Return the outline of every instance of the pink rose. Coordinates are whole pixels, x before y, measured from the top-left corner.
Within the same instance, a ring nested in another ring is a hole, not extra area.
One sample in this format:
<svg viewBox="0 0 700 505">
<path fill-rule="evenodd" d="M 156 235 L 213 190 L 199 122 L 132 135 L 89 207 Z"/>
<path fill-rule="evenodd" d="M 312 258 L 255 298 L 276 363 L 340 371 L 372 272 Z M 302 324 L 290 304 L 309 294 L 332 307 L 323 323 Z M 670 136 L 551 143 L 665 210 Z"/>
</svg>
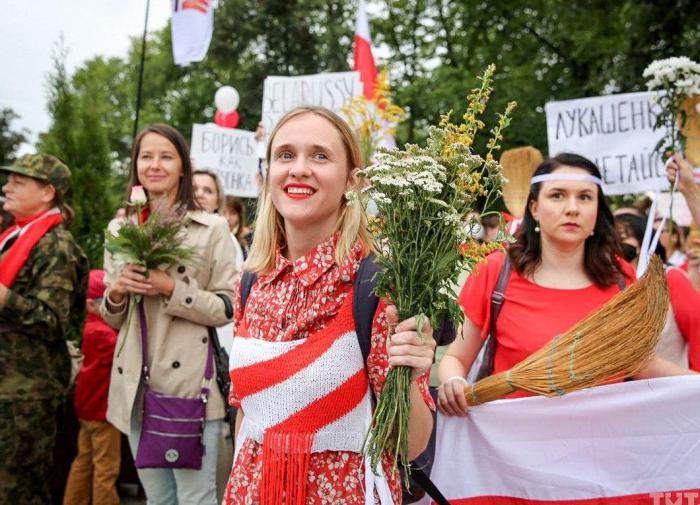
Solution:
<svg viewBox="0 0 700 505">
<path fill-rule="evenodd" d="M 131 192 L 129 200 L 131 204 L 139 205 L 143 205 L 147 203 L 147 197 L 144 190 L 143 186 L 137 185 L 138 186 L 133 186 Z"/>
</svg>

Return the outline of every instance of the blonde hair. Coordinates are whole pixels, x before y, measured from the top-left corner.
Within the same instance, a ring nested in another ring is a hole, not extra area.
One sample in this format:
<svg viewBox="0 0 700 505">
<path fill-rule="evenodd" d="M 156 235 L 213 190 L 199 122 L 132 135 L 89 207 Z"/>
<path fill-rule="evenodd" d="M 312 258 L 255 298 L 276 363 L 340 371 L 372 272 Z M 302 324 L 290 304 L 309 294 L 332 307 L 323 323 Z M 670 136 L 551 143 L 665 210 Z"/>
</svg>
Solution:
<svg viewBox="0 0 700 505">
<path fill-rule="evenodd" d="M 225 202 L 225 197 L 223 184 L 220 178 L 217 173 L 210 169 L 206 168 L 198 168 L 193 171 L 193 177 L 196 175 L 206 175 L 212 178 L 215 184 L 217 192 L 217 208 L 215 212 L 221 214 L 223 213 Z"/>
<path fill-rule="evenodd" d="M 350 126 L 336 114 L 328 109 L 318 106 L 302 106 L 291 110 L 282 117 L 271 132 L 266 151 L 267 172 L 259 202 L 254 233 L 254 238 L 248 258 L 245 265 L 245 270 L 260 273 L 268 272 L 274 268 L 277 248 L 285 241 L 284 220 L 273 204 L 269 185 L 269 172 L 272 142 L 281 127 L 292 119 L 305 114 L 313 114 L 328 120 L 339 134 L 346 152 L 348 177 L 353 169 L 362 167 L 362 156 L 356 136 Z M 372 250 L 372 244 L 367 228 L 367 214 L 359 201 L 349 201 L 343 196 L 341 203 L 342 209 L 334 230 L 340 232 L 336 248 L 335 259 L 338 264 L 343 261 L 355 243 L 360 241 L 364 256 Z"/>
</svg>

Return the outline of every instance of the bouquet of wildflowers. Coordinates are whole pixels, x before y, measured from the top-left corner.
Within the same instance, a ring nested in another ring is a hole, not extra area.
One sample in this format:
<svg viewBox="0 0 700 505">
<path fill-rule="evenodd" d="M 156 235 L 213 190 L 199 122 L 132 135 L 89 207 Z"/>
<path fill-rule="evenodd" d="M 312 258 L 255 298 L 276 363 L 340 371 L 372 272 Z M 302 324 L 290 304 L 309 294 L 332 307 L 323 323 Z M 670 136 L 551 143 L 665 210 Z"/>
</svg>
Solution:
<svg viewBox="0 0 700 505">
<path fill-rule="evenodd" d="M 457 125 L 450 122 L 450 114 L 443 115 L 438 126 L 431 127 L 426 147 L 408 144 L 403 149 L 380 150 L 376 164 L 361 171 L 369 183 L 361 192 L 376 201 L 380 217 L 374 220 L 371 227 L 379 253 L 378 260 L 383 269 L 379 276 L 376 291 L 378 296 L 389 298 L 396 306 L 401 320 L 418 315 L 418 328 L 428 318 L 435 329 L 444 318 L 451 318 L 456 324 L 462 320 L 463 314 L 456 301 L 455 285 L 460 273 L 471 268 L 488 254 L 502 245 L 496 242 L 482 247 L 474 243 L 470 232 L 473 221 L 482 217 L 477 208 L 488 209 L 501 192 L 504 181 L 499 163 L 494 159 L 494 152 L 499 150 L 503 130 L 508 126 L 515 103 L 510 102 L 493 129 L 484 158 L 473 151 L 474 136 L 485 127 L 481 119 L 491 94 L 495 66 L 491 65 L 480 78 L 481 85 L 468 96 L 468 105 L 461 124 Z M 375 469 L 383 453 L 388 450 L 394 456 L 394 465 L 401 463 L 408 471 L 408 422 L 410 407 L 411 370 L 405 366 L 390 370 L 377 406 L 365 446 Z"/>
<path fill-rule="evenodd" d="M 368 165 L 381 141 L 388 135 L 393 135 L 395 126 L 405 118 L 406 112 L 399 106 L 394 104 L 390 97 L 391 90 L 388 79 L 388 73 L 386 68 L 379 74 L 372 99 L 368 99 L 363 94 L 354 98 L 349 105 L 343 107 L 342 111 L 350 126 L 357 133 L 364 163 Z"/>
<path fill-rule="evenodd" d="M 685 148 L 686 140 L 682 132 L 687 119 L 687 112 L 682 105 L 689 98 L 700 93 L 700 64 L 686 57 L 673 57 L 654 61 L 643 71 L 643 77 L 648 79 L 646 83 L 649 91 L 661 91 L 657 99 L 661 109 L 656 121 L 655 128 L 665 128 L 667 132 L 657 145 L 656 150 L 663 156 L 670 152 L 682 152 Z"/>
<path fill-rule="evenodd" d="M 105 232 L 106 244 L 106 250 L 111 253 L 115 261 L 140 265 L 148 269 L 159 268 L 167 268 L 177 263 L 187 263 L 194 257 L 195 249 L 184 244 L 185 211 L 180 208 L 158 208 L 146 220 L 142 220 L 142 211 L 148 201 L 142 186 L 133 186 L 128 205 L 136 210 L 137 223 L 129 221 L 122 225 L 116 236 L 109 232 Z M 142 295 L 134 294 L 129 309 L 126 325 L 128 330 L 134 308 L 142 299 Z M 117 355 L 121 354 L 126 338 L 121 343 Z"/>
</svg>

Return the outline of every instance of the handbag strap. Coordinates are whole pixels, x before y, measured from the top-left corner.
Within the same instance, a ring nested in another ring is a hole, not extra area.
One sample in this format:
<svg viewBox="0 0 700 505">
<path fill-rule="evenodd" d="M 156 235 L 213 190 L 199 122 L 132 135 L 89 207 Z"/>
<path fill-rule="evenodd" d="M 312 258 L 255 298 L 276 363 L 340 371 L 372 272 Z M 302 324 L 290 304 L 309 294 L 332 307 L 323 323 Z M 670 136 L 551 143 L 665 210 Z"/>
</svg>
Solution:
<svg viewBox="0 0 700 505">
<path fill-rule="evenodd" d="M 213 343 L 211 338 L 208 338 L 207 342 L 208 346 L 206 362 L 204 376 L 205 381 L 202 387 L 201 393 L 203 402 L 207 404 L 208 397 L 210 390 L 209 386 L 213 377 Z"/>
<path fill-rule="evenodd" d="M 148 363 L 148 336 L 147 321 L 144 306 L 143 297 L 138 303 L 137 307 L 139 315 L 139 322 L 142 346 L 142 374 L 146 388 L 148 386 L 148 382 L 150 378 L 150 373 Z M 204 376 L 205 381 L 201 391 L 202 402 L 207 403 L 210 390 L 209 385 L 213 376 L 213 350 L 211 337 L 207 340 L 208 348 Z"/>
<path fill-rule="evenodd" d="M 147 322 L 142 298 L 137 304 L 137 308 L 139 316 L 139 322 L 142 347 L 142 375 L 145 383 L 147 384 L 150 378 L 148 362 L 148 337 Z"/>
<path fill-rule="evenodd" d="M 491 307 L 488 334 L 483 346 L 484 351 L 482 357 L 482 361 L 475 379 L 477 381 L 489 376 L 493 373 L 496 348 L 496 323 L 505 299 L 505 288 L 509 279 L 512 266 L 510 258 L 507 252 L 495 287 L 491 297 Z"/>
</svg>

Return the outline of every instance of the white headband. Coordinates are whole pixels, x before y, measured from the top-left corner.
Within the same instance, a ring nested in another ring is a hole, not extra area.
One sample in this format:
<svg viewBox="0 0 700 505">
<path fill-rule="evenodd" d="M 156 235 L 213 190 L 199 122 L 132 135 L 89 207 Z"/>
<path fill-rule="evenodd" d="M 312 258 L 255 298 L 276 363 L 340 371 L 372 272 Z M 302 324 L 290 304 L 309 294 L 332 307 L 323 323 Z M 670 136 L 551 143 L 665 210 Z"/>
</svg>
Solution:
<svg viewBox="0 0 700 505">
<path fill-rule="evenodd" d="M 572 181 L 591 182 L 603 188 L 603 181 L 594 175 L 572 174 L 561 174 L 553 173 L 551 174 L 547 174 L 537 175 L 530 180 L 530 184 L 537 184 L 538 182 L 555 181 Z"/>
<path fill-rule="evenodd" d="M 534 184 L 547 181 L 572 181 L 591 182 L 596 184 L 601 187 L 603 186 L 603 181 L 598 177 L 592 175 L 588 175 L 569 173 L 550 173 L 535 176 L 531 180 L 531 184 Z"/>
</svg>

